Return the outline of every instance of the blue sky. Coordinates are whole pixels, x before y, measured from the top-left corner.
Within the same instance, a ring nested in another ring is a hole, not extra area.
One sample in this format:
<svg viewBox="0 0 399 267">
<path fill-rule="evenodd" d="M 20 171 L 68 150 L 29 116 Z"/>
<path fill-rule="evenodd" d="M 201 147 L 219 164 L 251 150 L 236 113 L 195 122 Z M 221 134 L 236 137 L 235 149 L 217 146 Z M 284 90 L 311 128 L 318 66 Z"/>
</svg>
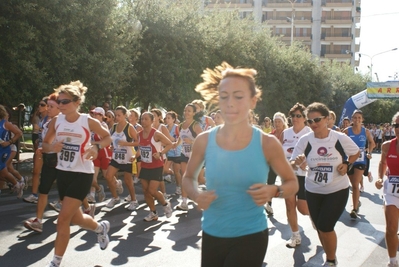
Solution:
<svg viewBox="0 0 399 267">
<path fill-rule="evenodd" d="M 361 53 L 371 56 L 369 57 L 363 55 L 360 59 L 359 71 L 364 74 L 369 73 L 370 59 L 373 55 L 373 73 L 376 73 L 381 81 L 393 80 L 394 73 L 399 71 L 399 50 L 376 55 L 378 53 L 390 50 L 394 48 L 399 48 L 399 0 L 361 0 L 361 29 L 359 41 L 360 41 L 360 53 Z M 373 81 L 377 81 L 376 75 L 373 74 Z M 357 54 L 355 58 L 359 58 Z M 395 80 L 399 80 L 399 77 Z"/>
</svg>

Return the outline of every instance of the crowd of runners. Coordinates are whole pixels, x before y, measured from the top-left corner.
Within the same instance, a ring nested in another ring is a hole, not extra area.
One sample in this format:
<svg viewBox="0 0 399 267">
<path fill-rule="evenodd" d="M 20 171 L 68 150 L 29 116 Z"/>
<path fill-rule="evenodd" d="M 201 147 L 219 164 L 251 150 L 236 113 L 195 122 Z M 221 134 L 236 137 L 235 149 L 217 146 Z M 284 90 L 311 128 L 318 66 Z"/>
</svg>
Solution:
<svg viewBox="0 0 399 267">
<path fill-rule="evenodd" d="M 0 176 L 21 199 L 30 182 L 32 186 L 24 201 L 38 205 L 36 216 L 23 222 L 26 228 L 39 233 L 43 232 L 43 215 L 47 205 L 49 191 L 56 180 L 60 199 L 49 205 L 59 212 L 54 256 L 49 266 L 59 267 L 70 237 L 70 225 L 74 224 L 95 232 L 102 250 L 109 244 L 109 221 L 95 221 L 96 203 L 107 201 L 106 207 L 110 210 L 123 201 L 128 202 L 127 211 L 137 210 L 140 204 L 136 199 L 135 187 L 140 183 L 143 189 L 145 202 L 150 211 L 143 221 L 155 221 L 161 214 L 155 203 L 162 207 L 163 215 L 169 218 L 175 209 L 189 212 L 188 199 L 192 199 L 203 211 L 203 231 L 202 266 L 240 266 L 243 254 L 250 257 L 252 266 L 261 266 L 266 252 L 268 240 L 266 213 L 273 217 L 272 197 L 281 197 L 285 199 L 287 218 L 293 234 L 286 244 L 289 249 L 301 244 L 297 210 L 303 215 L 308 216 L 318 234 L 326 256 L 325 266 L 337 266 L 336 252 L 338 244 L 334 228 L 345 207 L 352 189 L 352 202 L 351 219 L 357 220 L 361 204 L 359 197 L 364 188 L 363 176 L 371 183 L 374 177 L 368 170 L 372 152 L 382 152 L 376 188 L 384 187 L 385 211 L 387 224 L 386 239 L 389 257 L 388 266 L 397 266 L 396 253 L 398 242 L 399 170 L 398 158 L 399 112 L 394 115 L 391 123 L 376 125 L 363 125 L 363 112 L 356 109 L 350 118 L 344 118 L 342 125 L 337 128 L 335 113 L 322 103 L 313 103 L 307 106 L 296 102 L 288 112 L 278 112 L 260 122 L 253 110 L 261 93 L 255 85 L 255 70 L 222 66 L 214 72 L 204 71 L 204 81 L 195 88 L 212 105 L 216 104 L 221 109 L 206 115 L 206 102 L 198 99 L 186 104 L 180 121 L 177 111 L 165 111 L 154 108 L 149 111 L 118 106 L 111 110 L 107 102 L 100 107 L 91 106 L 87 113 L 80 112 L 87 89 L 79 80 L 61 86 L 48 96 L 43 97 L 32 120 L 33 130 L 32 139 L 35 150 L 32 180 L 22 176 L 11 165 L 16 152 L 15 144 L 22 135 L 21 129 L 9 122 L 10 112 L 5 106 L 0 106 Z M 165 189 L 165 181 L 170 182 L 172 178 L 176 185 L 175 194 L 180 196 L 180 202 L 176 207 L 172 207 Z M 99 181 L 99 174 L 106 180 L 106 188 Z M 282 181 L 281 187 L 274 184 L 278 175 Z M 216 86 L 208 84 L 208 80 L 217 81 Z M 117 178 L 119 173 L 123 173 L 123 181 Z M 106 190 L 112 198 L 106 200 Z M 228 167 L 218 163 L 227 161 Z M 122 196 L 125 187 L 128 194 Z M 214 93 L 219 95 L 216 103 Z"/>
</svg>

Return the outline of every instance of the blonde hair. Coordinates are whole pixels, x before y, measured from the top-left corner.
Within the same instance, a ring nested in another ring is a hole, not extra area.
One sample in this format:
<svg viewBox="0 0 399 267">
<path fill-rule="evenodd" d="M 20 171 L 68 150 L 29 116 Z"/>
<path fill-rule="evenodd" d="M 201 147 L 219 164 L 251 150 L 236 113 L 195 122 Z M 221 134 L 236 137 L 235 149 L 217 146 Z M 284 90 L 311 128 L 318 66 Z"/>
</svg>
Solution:
<svg viewBox="0 0 399 267">
<path fill-rule="evenodd" d="M 204 81 L 196 86 L 195 91 L 201 94 L 201 95 L 205 100 L 205 102 L 211 105 L 217 105 L 219 101 L 219 87 L 222 80 L 231 77 L 239 77 L 244 79 L 248 81 L 251 94 L 251 97 L 255 97 L 260 100 L 261 92 L 260 87 L 256 86 L 255 79 L 257 72 L 255 69 L 245 68 L 234 68 L 226 62 L 223 62 L 221 65 L 217 66 L 213 69 L 206 68 L 201 76 Z"/>
<path fill-rule="evenodd" d="M 281 119 L 284 125 L 284 129 L 287 129 L 288 128 L 288 124 L 287 119 L 284 113 L 280 112 L 276 112 L 273 117 L 273 122 L 276 119 Z"/>
<path fill-rule="evenodd" d="M 69 95 L 72 99 L 75 102 L 80 100 L 80 104 L 84 103 L 85 99 L 85 93 L 87 92 L 88 88 L 81 83 L 78 79 L 77 81 L 73 81 L 66 85 L 62 85 L 55 89 L 54 90 L 57 94 L 61 94 L 61 93 Z"/>
</svg>

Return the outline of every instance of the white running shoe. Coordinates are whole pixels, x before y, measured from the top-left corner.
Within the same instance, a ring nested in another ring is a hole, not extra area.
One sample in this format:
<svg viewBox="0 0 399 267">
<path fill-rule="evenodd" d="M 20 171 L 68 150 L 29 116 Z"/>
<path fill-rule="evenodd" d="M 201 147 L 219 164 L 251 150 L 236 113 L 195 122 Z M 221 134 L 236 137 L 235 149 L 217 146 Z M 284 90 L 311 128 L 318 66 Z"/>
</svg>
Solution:
<svg viewBox="0 0 399 267">
<path fill-rule="evenodd" d="M 61 266 L 57 264 L 52 261 L 45 267 L 58 267 Z"/>
<path fill-rule="evenodd" d="M 130 211 L 136 210 L 139 206 L 139 204 L 137 200 L 133 201 L 131 201 L 130 204 L 127 209 Z"/>
<path fill-rule="evenodd" d="M 60 211 L 62 207 L 62 203 L 58 201 L 54 201 L 54 202 L 49 203 L 50 208 L 51 207 L 58 212 L 60 212 Z"/>
<path fill-rule="evenodd" d="M 25 185 L 26 184 L 22 181 L 19 181 L 14 187 L 17 194 L 17 198 L 19 199 L 22 198 L 23 192 Z"/>
<path fill-rule="evenodd" d="M 165 200 L 169 199 L 171 196 L 170 194 L 164 193 L 163 195 Z"/>
<path fill-rule="evenodd" d="M 189 209 L 187 203 L 183 202 L 181 202 L 181 204 L 177 206 L 176 207 L 177 210 L 188 211 Z"/>
<path fill-rule="evenodd" d="M 89 210 L 84 210 L 83 208 L 83 212 L 88 215 L 92 217 L 93 219 L 95 215 L 95 212 L 96 208 L 95 204 L 91 204 L 90 206 L 89 204 Z"/>
<path fill-rule="evenodd" d="M 364 192 L 364 187 L 362 185 L 359 190 L 361 191 L 359 192 Z"/>
<path fill-rule="evenodd" d="M 291 239 L 287 241 L 286 246 L 286 247 L 291 248 L 295 248 L 295 247 L 300 245 L 301 243 L 301 236 L 298 234 L 292 234 Z"/>
<path fill-rule="evenodd" d="M 36 204 L 38 201 L 38 197 L 33 195 L 32 193 L 31 195 L 30 195 L 22 200 L 25 202 L 32 203 Z"/>
<path fill-rule="evenodd" d="M 131 202 L 131 198 L 130 193 L 128 196 L 124 198 L 124 201 L 129 202 Z"/>
<path fill-rule="evenodd" d="M 37 218 L 33 218 L 35 219 L 30 219 L 24 222 L 24 227 L 30 230 L 32 230 L 39 233 L 42 233 L 43 229 L 43 224 L 39 222 Z"/>
<path fill-rule="evenodd" d="M 328 262 L 326 261 L 323 266 L 324 267 L 333 267 L 338 266 L 338 262 L 336 258 L 334 263 Z"/>
<path fill-rule="evenodd" d="M 23 179 L 25 186 L 24 185 L 24 190 L 27 190 L 29 185 L 30 184 L 28 184 L 30 179 L 26 176 L 24 176 Z"/>
<path fill-rule="evenodd" d="M 397 260 L 395 263 L 388 263 L 387 267 L 399 267 Z"/>
<path fill-rule="evenodd" d="M 158 215 L 151 211 L 150 211 L 148 215 L 144 218 L 144 221 L 151 222 L 149 221 L 154 221 L 158 220 Z"/>
<path fill-rule="evenodd" d="M 163 206 L 163 209 L 166 217 L 169 218 L 173 215 L 172 214 L 173 210 L 172 210 L 170 202 L 167 202 L 167 205 Z"/>
<path fill-rule="evenodd" d="M 170 183 L 172 182 L 171 175 L 167 174 L 169 175 L 164 175 L 163 178 L 164 181 Z"/>
<path fill-rule="evenodd" d="M 269 203 L 268 202 L 265 206 L 265 209 L 267 213 L 269 216 L 273 216 L 273 213 L 274 215 L 273 209 Z"/>
<path fill-rule="evenodd" d="M 373 181 L 373 177 L 371 172 L 369 172 L 368 175 L 368 181 L 371 183 Z"/>
<path fill-rule="evenodd" d="M 95 197 L 90 193 L 87 195 L 87 201 L 92 204 L 92 203 L 96 203 Z"/>
<path fill-rule="evenodd" d="M 136 176 L 134 176 L 133 180 L 134 184 L 136 184 L 140 182 L 140 179 Z"/>
<path fill-rule="evenodd" d="M 105 193 L 104 187 L 103 185 L 99 185 L 100 189 L 101 190 L 97 191 L 98 199 L 99 202 L 103 202 L 104 201 L 106 196 Z"/>
<path fill-rule="evenodd" d="M 117 198 L 111 198 L 111 199 L 106 206 L 108 208 L 113 208 L 115 205 L 120 203 L 120 199 L 119 197 Z"/>
<path fill-rule="evenodd" d="M 99 245 L 102 250 L 106 249 L 109 243 L 109 238 L 108 234 L 110 227 L 110 222 L 105 220 L 99 223 L 103 226 L 103 230 L 101 233 L 97 233 L 97 237 Z"/>
<path fill-rule="evenodd" d="M 177 186 L 176 189 L 175 194 L 177 195 L 181 195 L 182 191 L 181 193 L 181 187 Z"/>
<path fill-rule="evenodd" d="M 122 181 L 119 179 L 118 178 L 116 185 L 116 191 L 118 195 L 122 194 L 124 190 L 123 188 Z"/>
</svg>

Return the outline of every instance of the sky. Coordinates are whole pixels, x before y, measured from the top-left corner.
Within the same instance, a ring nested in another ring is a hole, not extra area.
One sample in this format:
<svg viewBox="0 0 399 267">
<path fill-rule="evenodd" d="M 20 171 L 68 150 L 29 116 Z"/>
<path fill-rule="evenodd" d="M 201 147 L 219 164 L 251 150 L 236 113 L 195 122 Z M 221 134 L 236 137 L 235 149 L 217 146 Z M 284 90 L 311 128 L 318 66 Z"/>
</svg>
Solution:
<svg viewBox="0 0 399 267">
<path fill-rule="evenodd" d="M 372 70 L 373 74 L 373 81 L 377 82 L 377 75 L 380 82 L 389 81 L 394 80 L 395 73 L 398 73 L 396 80 L 399 80 L 399 0 L 361 0 L 360 38 L 357 40 L 357 44 L 360 40 L 360 54 L 368 55 L 369 57 L 365 56 L 361 56 L 358 69 L 362 74 L 369 74 L 371 61 L 370 57 L 373 57 L 372 62 L 373 66 Z M 393 48 L 398 48 L 398 50 L 379 54 L 379 53 L 395 49 Z M 358 53 L 356 53 L 355 58 L 359 57 Z"/>
</svg>

